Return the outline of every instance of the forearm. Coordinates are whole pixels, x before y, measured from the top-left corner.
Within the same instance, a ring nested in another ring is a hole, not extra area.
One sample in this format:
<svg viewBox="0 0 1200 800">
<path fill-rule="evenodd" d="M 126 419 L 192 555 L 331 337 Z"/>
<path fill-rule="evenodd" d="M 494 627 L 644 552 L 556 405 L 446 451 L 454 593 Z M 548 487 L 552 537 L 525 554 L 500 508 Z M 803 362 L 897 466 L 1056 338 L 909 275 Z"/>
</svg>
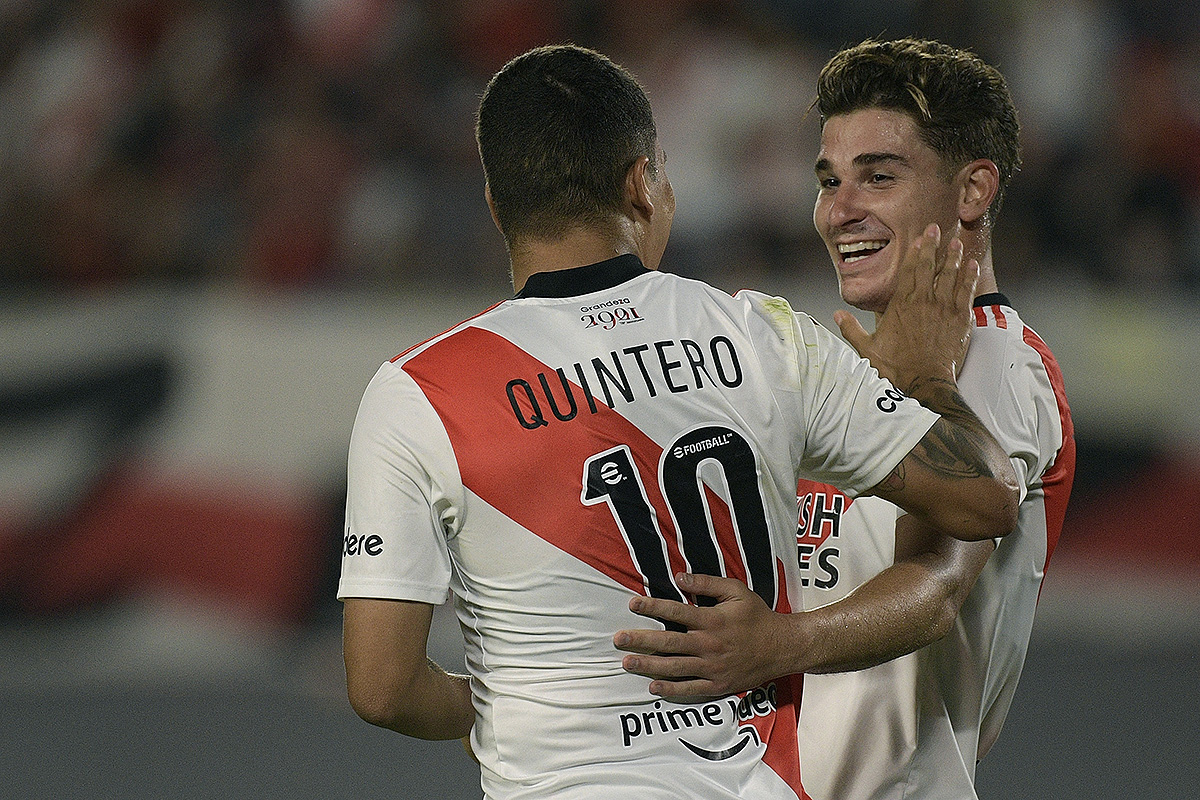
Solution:
<svg viewBox="0 0 1200 800">
<path fill-rule="evenodd" d="M 688 632 L 633 630 L 619 632 L 614 641 L 618 648 L 633 654 L 624 657 L 624 669 L 653 678 L 650 692 L 667 696 L 720 695 L 749 689 L 781 676 L 793 674 L 849 671 L 873 666 L 917 649 L 946 634 L 971 583 L 958 582 L 940 569 L 948 562 L 944 554 L 918 554 L 887 569 L 839 601 L 808 611 L 785 613 L 772 611 L 739 581 L 708 576 L 686 576 L 704 595 L 717 597 L 721 602 L 708 608 L 643 597 L 631 600 L 631 609 L 640 614 L 677 623 Z"/>
<path fill-rule="evenodd" d="M 942 416 L 891 474 L 870 492 L 895 503 L 947 535 L 967 541 L 995 538 L 1005 535 L 1015 526 L 1019 499 L 1017 478 L 1005 451 L 966 403 L 951 380 L 930 379 L 914 381 L 907 389 L 909 395 Z"/>
<path fill-rule="evenodd" d="M 475 717 L 469 677 L 465 675 L 448 673 L 432 661 L 428 661 L 428 668 L 424 687 L 413 692 L 407 707 L 408 713 L 403 716 L 403 727 L 392 726 L 393 730 L 418 738 L 441 740 L 462 738 L 470 733 Z"/>
<path fill-rule="evenodd" d="M 369 681 L 370 677 L 348 684 L 351 703 L 357 714 L 368 722 L 412 737 L 431 740 L 441 740 L 461 738 L 469 733 L 474 719 L 468 676 L 449 674 L 431 660 L 415 673 L 410 682 L 402 684 L 385 680 Z"/>
<path fill-rule="evenodd" d="M 687 574 L 676 577 L 688 592 L 718 600 L 716 606 L 702 607 L 642 596 L 631 599 L 630 609 L 645 617 L 679 624 L 687 633 L 658 630 L 629 630 L 618 632 L 613 643 L 630 654 L 623 659 L 626 670 L 652 678 L 651 693 L 666 696 L 720 695 L 749 689 L 788 674 L 848 671 L 873 666 L 921 648 L 946 635 L 995 547 L 993 541 L 967 542 L 939 534 L 916 518 L 906 514 L 896 521 L 895 563 L 838 601 L 806 612 L 775 613 L 739 580 Z"/>
<path fill-rule="evenodd" d="M 967 477 L 998 478 L 1014 485 L 1016 481 L 1007 454 L 962 396 L 955 383 L 940 379 L 917 380 L 906 390 L 907 394 L 938 414 L 953 427 L 953 432 L 937 441 L 938 447 L 926 447 L 924 451 L 926 458 L 946 472 Z"/>
<path fill-rule="evenodd" d="M 356 713 L 370 723 L 421 739 L 456 739 L 468 734 L 475 719 L 468 676 L 448 673 L 425 656 L 432 607 L 422 603 L 352 599 L 345 602 L 343 647 L 349 700 Z"/>
<path fill-rule="evenodd" d="M 791 672 L 826 673 L 866 669 L 912 652 L 943 637 L 953 624 L 958 607 L 953 601 L 953 588 L 933 575 L 933 571 L 919 560 L 894 565 L 838 601 L 825 606 L 791 615 L 794 630 Z"/>
<path fill-rule="evenodd" d="M 916 650 L 946 636 L 995 548 L 994 541 L 966 542 L 939 534 L 908 514 L 896 522 L 895 562 L 842 599 L 804 614 L 800 627 L 806 629 L 809 650 L 797 653 L 805 662 L 796 666 L 808 672 L 834 672 L 868 668 Z"/>
</svg>

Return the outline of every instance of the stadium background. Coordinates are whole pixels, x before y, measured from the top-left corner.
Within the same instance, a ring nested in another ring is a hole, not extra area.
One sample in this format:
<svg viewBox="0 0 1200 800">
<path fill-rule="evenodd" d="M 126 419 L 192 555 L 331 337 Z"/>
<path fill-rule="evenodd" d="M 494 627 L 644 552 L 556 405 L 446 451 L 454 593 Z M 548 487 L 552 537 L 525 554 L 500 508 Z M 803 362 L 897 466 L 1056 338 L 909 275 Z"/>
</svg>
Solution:
<svg viewBox="0 0 1200 800">
<path fill-rule="evenodd" d="M 358 397 L 379 362 L 510 293 L 502 244 L 487 215 L 472 134 L 473 111 L 484 82 L 508 58 L 535 44 L 570 41 L 599 48 L 636 72 L 651 93 L 679 205 L 665 267 L 734 290 L 746 285 L 781 293 L 828 325 L 839 302 L 824 253 L 811 228 L 816 121 L 806 113 L 817 68 L 839 46 L 870 36 L 926 35 L 971 48 L 1005 71 L 1022 116 L 1025 161 L 1001 213 L 995 250 L 1001 288 L 1058 353 L 1075 415 L 1080 467 L 1065 532 L 1045 585 L 1026 672 L 1001 742 L 980 767 L 981 798 L 1192 797 L 1200 780 L 1200 418 L 1200 14 L 1187 3 L 1079 0 L 545 2 L 541 0 L 206 2 L 184 0 L 0 1 L 0 594 L 0 798 L 476 798 L 474 768 L 454 743 L 420 744 L 360 723 L 344 702 L 335 586 L 346 444 Z M 439 608 L 433 649 L 450 663 L 462 657 L 452 623 Z"/>
</svg>

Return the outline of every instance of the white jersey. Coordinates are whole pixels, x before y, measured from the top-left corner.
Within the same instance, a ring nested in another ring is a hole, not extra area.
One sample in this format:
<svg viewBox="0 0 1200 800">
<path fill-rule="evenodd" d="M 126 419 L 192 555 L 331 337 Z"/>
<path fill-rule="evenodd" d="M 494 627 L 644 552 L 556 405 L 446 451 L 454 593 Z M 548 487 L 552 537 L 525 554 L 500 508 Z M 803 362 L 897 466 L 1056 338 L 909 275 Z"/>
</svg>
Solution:
<svg viewBox="0 0 1200 800">
<path fill-rule="evenodd" d="M 906 656 L 863 671 L 806 676 L 800 719 L 800 738 L 805 788 L 815 800 L 902 800 L 967 800 L 974 797 L 975 766 L 998 737 L 1023 666 L 1044 571 L 1059 537 L 1074 471 L 1075 453 L 1072 424 L 1058 365 L 1046 345 L 1023 323 L 1001 294 L 981 296 L 975 303 L 976 325 L 958 384 L 965 399 L 1009 454 L 1022 489 L 1017 528 L 999 542 L 963 607 L 953 630 L 942 640 Z M 850 500 L 829 487 L 802 484 L 799 539 L 804 609 L 834 602 L 893 563 L 896 518 L 904 512 L 877 497 Z"/>
<path fill-rule="evenodd" d="M 777 610 L 790 612 L 800 583 L 795 555 L 795 487 L 802 474 L 860 493 L 882 480 L 932 425 L 937 416 L 910 400 L 904 400 L 843 342 L 783 300 L 745 291 L 733 298 L 702 283 L 645 269 L 633 255 L 585 267 L 532 276 L 522 293 L 383 364 L 365 392 L 352 435 L 340 597 L 391 598 L 439 604 L 452 592 L 464 637 L 476 712 L 472 740 L 488 798 L 802 798 L 797 740 L 798 679 L 779 680 L 746 694 L 687 703 L 650 696 L 646 679 L 623 672 L 613 632 L 651 624 L 627 610 L 633 594 L 684 599 L 671 576 L 685 569 L 740 578 Z"/>
</svg>

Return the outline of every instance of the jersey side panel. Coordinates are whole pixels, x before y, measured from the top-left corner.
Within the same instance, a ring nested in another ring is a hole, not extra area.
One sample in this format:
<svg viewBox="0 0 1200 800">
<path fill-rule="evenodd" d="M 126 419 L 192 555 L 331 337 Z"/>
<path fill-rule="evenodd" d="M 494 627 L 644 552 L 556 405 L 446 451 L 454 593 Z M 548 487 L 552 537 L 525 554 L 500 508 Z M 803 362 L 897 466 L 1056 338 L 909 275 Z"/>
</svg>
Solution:
<svg viewBox="0 0 1200 800">
<path fill-rule="evenodd" d="M 1048 565 L 1061 533 L 1074 477 L 1076 457 L 1073 422 L 1066 395 L 1063 375 L 1057 361 L 1047 345 L 1031 328 L 1025 327 L 1022 340 L 1039 354 L 1044 368 L 1052 386 L 1060 421 L 1062 443 L 1052 466 L 1041 476 L 1046 505 L 1046 522 L 1048 533 L 1046 560 L 1044 568 Z"/>
</svg>

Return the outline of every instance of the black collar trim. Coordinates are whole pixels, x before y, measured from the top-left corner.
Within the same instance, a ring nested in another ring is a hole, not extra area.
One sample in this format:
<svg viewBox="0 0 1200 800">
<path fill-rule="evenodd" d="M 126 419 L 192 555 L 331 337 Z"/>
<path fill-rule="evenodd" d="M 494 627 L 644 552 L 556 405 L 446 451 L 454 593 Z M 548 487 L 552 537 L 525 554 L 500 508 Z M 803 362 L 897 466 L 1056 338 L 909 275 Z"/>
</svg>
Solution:
<svg viewBox="0 0 1200 800">
<path fill-rule="evenodd" d="M 550 272 L 539 272 L 530 276 L 516 298 L 563 298 L 587 294 L 610 288 L 649 272 L 636 255 L 624 254 L 619 256 L 589 265 Z"/>
<path fill-rule="evenodd" d="M 993 305 L 1002 305 L 1012 307 L 1010 302 L 1004 294 L 997 292 L 980 295 L 975 298 L 973 305 L 976 308 L 985 307 Z"/>
</svg>

